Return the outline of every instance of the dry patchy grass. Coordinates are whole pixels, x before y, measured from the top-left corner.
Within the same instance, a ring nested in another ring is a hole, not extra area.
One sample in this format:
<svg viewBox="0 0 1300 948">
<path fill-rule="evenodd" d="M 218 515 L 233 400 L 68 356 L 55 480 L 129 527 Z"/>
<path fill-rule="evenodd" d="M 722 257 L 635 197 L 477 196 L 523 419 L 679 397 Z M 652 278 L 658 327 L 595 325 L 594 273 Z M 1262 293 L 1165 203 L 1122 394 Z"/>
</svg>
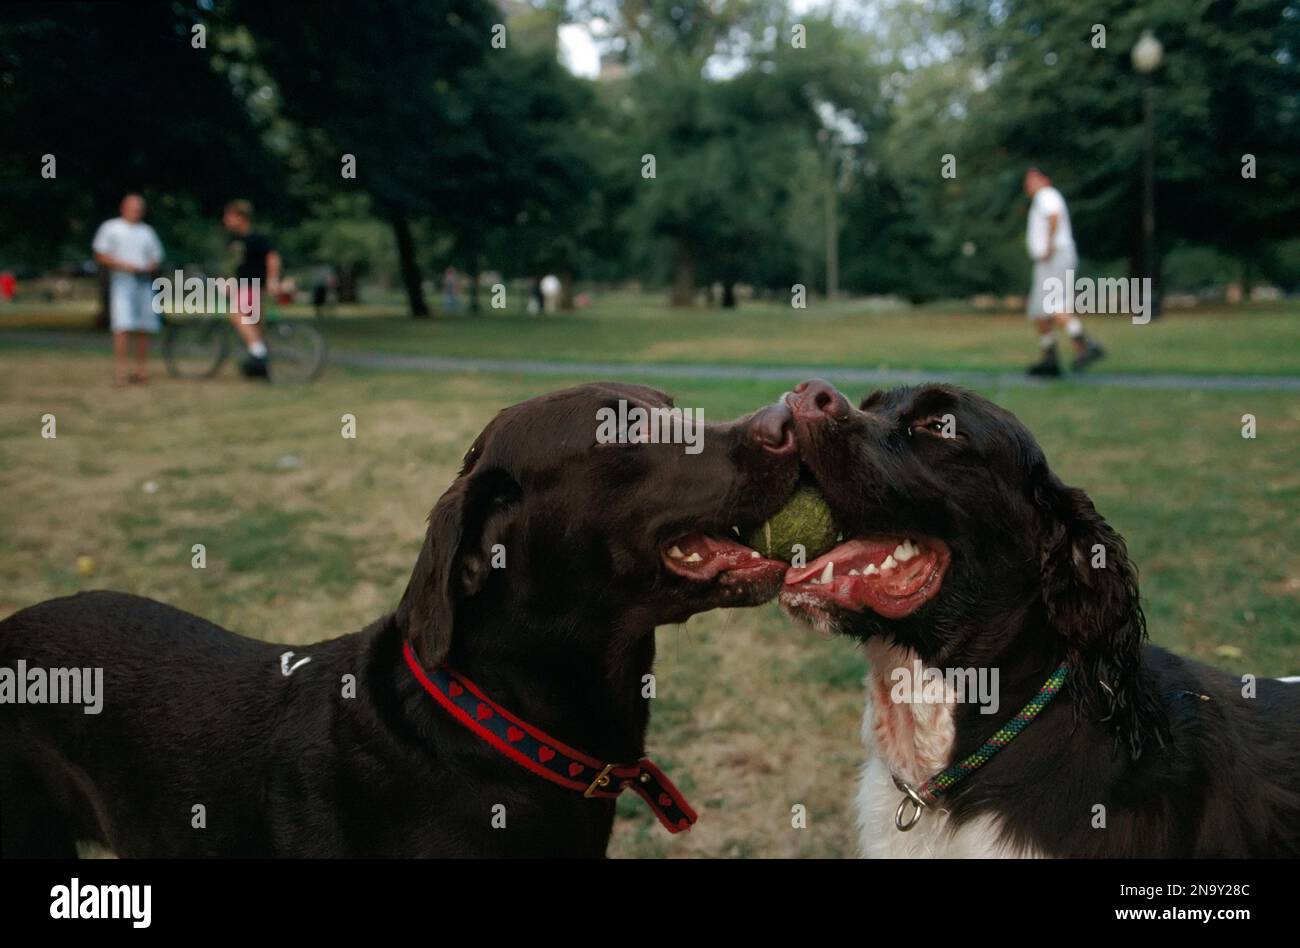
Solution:
<svg viewBox="0 0 1300 948">
<path fill-rule="evenodd" d="M 94 355 L 0 351 L 0 614 L 78 589 L 108 587 L 153 596 L 252 636 L 303 644 L 358 629 L 396 604 L 419 548 L 425 513 L 449 483 L 468 443 L 497 409 L 563 383 L 556 379 L 330 372 L 313 388 L 288 390 L 245 385 L 231 375 L 203 384 L 160 379 L 146 388 L 112 389 L 108 361 Z M 1231 669 L 1269 674 L 1300 671 L 1300 532 L 1297 528 L 1300 399 L 1286 395 L 1097 391 L 1063 387 L 990 392 L 1033 427 L 1065 480 L 1085 486 L 1127 539 L 1142 570 L 1153 639 Z M 852 849 L 851 787 L 859 761 L 862 659 L 854 645 L 795 627 L 772 606 L 703 616 L 659 632 L 658 688 L 649 751 L 667 767 L 703 816 L 693 833 L 669 838 L 636 799 L 621 801 L 613 855 L 842 856 Z M 730 417 L 777 395 L 779 384 L 675 383 L 680 403 L 705 407 L 708 418 Z M 1248 410 L 1260 417 L 1260 438 L 1240 438 L 1239 416 Z M 340 416 L 357 414 L 359 439 L 340 438 Z M 39 438 L 40 416 L 57 415 L 58 439 Z M 191 545 L 207 544 L 207 569 L 191 569 Z M 808 829 L 791 829 L 791 806 L 807 806 Z M 94 575 L 77 573 L 81 555 L 94 558 Z M 1238 659 L 1217 651 L 1226 644 L 1242 650 Z"/>
</svg>

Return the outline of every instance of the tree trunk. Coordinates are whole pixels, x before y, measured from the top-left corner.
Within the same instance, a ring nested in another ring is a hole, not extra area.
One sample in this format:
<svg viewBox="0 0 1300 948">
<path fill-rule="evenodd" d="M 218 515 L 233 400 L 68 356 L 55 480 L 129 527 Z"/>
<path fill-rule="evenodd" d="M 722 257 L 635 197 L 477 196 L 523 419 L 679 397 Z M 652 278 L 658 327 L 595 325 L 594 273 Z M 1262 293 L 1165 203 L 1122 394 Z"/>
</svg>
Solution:
<svg viewBox="0 0 1300 948">
<path fill-rule="evenodd" d="M 1144 253 L 1140 243 L 1140 239 L 1131 240 L 1128 253 L 1127 274 L 1129 278 L 1142 278 L 1145 274 Z"/>
<path fill-rule="evenodd" d="M 335 267 L 339 277 L 336 292 L 338 302 L 353 304 L 359 302 L 358 289 L 358 280 L 359 264 L 355 262 Z"/>
<path fill-rule="evenodd" d="M 1151 293 L 1150 314 L 1152 319 L 1160 319 L 1163 315 L 1164 292 L 1163 277 L 1163 255 L 1160 248 L 1157 244 L 1152 251 L 1152 259 L 1149 264 L 1149 272 L 1151 280 Z"/>
<path fill-rule="evenodd" d="M 100 308 L 95 318 L 95 328 L 105 330 L 110 329 L 110 273 L 107 268 L 100 266 L 97 273 L 97 286 Z"/>
<path fill-rule="evenodd" d="M 566 269 L 560 271 L 561 288 L 558 306 L 561 311 L 571 311 L 575 310 L 574 293 L 575 278 L 572 271 Z"/>
<path fill-rule="evenodd" d="M 475 262 L 468 282 L 469 304 L 469 311 L 473 314 L 477 315 L 480 311 L 480 306 L 479 293 L 481 276 L 477 262 Z"/>
<path fill-rule="evenodd" d="M 826 265 L 825 293 L 828 301 L 834 301 L 839 292 L 838 211 L 838 204 L 833 171 L 827 183 L 825 198 L 825 243 Z"/>
<path fill-rule="evenodd" d="M 407 294 L 411 316 L 415 318 L 429 318 L 430 312 L 423 293 L 422 276 L 415 253 L 414 241 L 409 222 L 404 211 L 396 207 L 391 213 L 391 219 L 399 255 L 401 278 Z"/>
<path fill-rule="evenodd" d="M 735 282 L 728 280 L 723 282 L 722 305 L 723 309 L 734 309 L 737 305 L 735 293 Z"/>
<path fill-rule="evenodd" d="M 676 307 L 691 307 L 695 303 L 695 260 L 693 250 L 688 240 L 679 237 L 676 246 L 675 272 L 670 299 L 670 305 Z"/>
</svg>

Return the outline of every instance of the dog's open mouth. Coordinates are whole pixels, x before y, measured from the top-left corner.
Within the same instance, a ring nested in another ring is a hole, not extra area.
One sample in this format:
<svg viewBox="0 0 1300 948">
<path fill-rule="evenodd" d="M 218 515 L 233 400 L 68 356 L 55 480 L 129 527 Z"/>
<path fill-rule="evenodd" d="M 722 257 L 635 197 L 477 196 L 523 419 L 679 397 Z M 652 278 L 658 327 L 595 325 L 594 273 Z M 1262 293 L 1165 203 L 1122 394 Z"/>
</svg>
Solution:
<svg viewBox="0 0 1300 948">
<path fill-rule="evenodd" d="M 899 619 L 911 614 L 938 593 L 951 556 L 946 544 L 935 538 L 890 536 L 873 536 L 853 539 L 843 543 L 801 568 L 792 568 L 787 572 L 781 598 L 787 605 L 816 607 L 820 604 L 834 604 L 848 611 L 859 612 L 868 609 L 888 619 Z"/>
<path fill-rule="evenodd" d="M 732 538 L 723 538 L 703 533 L 692 533 L 678 538 L 661 548 L 661 557 L 668 570 L 683 577 L 699 582 L 709 582 L 715 579 L 724 584 L 746 584 L 782 576 L 788 567 L 784 562 L 765 558 L 758 552 Z"/>
</svg>

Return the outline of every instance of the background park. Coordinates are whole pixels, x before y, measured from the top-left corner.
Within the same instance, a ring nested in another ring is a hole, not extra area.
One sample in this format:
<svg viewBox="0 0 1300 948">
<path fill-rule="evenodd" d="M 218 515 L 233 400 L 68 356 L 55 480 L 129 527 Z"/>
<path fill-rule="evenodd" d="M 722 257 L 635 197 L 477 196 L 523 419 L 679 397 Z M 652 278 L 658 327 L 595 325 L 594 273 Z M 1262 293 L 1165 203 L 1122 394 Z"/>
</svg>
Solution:
<svg viewBox="0 0 1300 948">
<path fill-rule="evenodd" d="M 1282 0 L 763 2 L 759 1 L 263 3 L 193 2 L 0 7 L 0 266 L 17 284 L 0 309 L 0 613 L 79 589 L 111 588 L 153 596 L 246 634 L 306 643 L 357 629 L 396 604 L 419 546 L 425 513 L 452 478 L 467 445 L 497 409 L 549 389 L 602 376 L 648 381 L 717 420 L 751 410 L 815 373 L 857 397 L 888 383 L 925 378 L 960 380 L 1010 408 L 1035 432 L 1063 480 L 1084 487 L 1128 542 L 1140 572 L 1153 640 L 1241 674 L 1300 674 L 1300 5 Z M 614 855 L 849 855 L 863 660 L 855 647 L 794 626 L 773 607 L 701 616 L 659 633 L 659 688 L 649 746 L 703 813 L 693 833 L 667 838 L 632 800 L 624 801 Z M 91 237 L 128 190 L 141 192 L 166 251 L 164 273 L 228 274 L 222 206 L 246 197 L 299 289 L 278 311 L 318 327 L 331 351 L 326 372 L 309 386 L 253 385 L 230 368 L 202 382 L 155 372 L 148 385 L 114 388 Z M 1022 376 L 1036 348 L 1022 309 L 1029 280 L 1021 177 L 1030 163 L 1047 170 L 1068 201 L 1086 275 L 1152 277 L 1160 291 L 1162 316 L 1143 326 L 1113 315 L 1086 318 L 1109 355 L 1087 374 L 1043 383 Z M 540 313 L 529 306 L 535 284 L 552 274 L 561 289 Z M 1161 44 L 1155 64 L 1131 54 L 1146 31 Z M 790 830 L 790 801 L 808 805 L 809 829 Z M 190 568 L 192 543 L 207 544 L 207 569 Z M 357 416 L 358 438 L 339 438 L 342 414 Z M 58 438 L 40 438 L 44 414 L 58 417 Z"/>
</svg>

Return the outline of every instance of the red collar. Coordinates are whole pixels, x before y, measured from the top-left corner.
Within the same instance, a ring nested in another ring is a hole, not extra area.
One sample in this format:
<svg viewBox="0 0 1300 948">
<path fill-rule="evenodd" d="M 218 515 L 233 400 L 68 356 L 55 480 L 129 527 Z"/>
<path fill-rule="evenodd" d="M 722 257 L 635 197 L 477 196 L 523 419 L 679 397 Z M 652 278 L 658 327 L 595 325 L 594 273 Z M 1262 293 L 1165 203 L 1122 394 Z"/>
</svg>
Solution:
<svg viewBox="0 0 1300 948">
<path fill-rule="evenodd" d="M 419 664 L 408 641 L 403 647 L 405 661 L 419 683 L 454 718 L 483 740 L 518 764 L 551 782 L 591 797 L 613 799 L 629 787 L 644 799 L 667 830 L 672 833 L 689 830 L 698 816 L 664 773 L 648 757 L 631 764 L 604 763 L 555 739 L 518 718 L 483 694 L 473 683 L 444 665 L 428 674 Z"/>
</svg>

